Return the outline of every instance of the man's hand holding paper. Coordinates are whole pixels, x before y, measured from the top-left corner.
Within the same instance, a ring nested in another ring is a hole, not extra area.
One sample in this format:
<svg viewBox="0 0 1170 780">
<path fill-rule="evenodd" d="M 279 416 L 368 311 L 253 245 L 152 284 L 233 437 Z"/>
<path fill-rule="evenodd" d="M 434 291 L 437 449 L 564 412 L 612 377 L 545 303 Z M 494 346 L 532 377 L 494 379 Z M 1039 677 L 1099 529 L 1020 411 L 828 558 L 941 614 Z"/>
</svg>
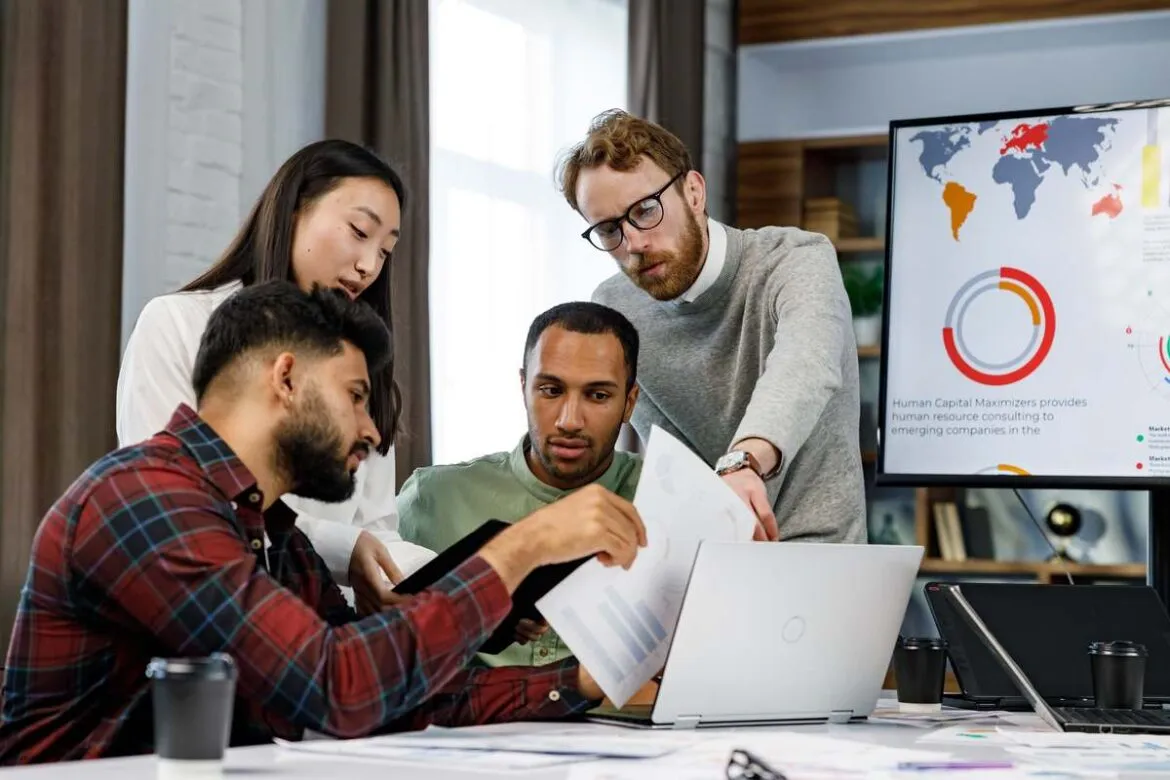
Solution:
<svg viewBox="0 0 1170 780">
<path fill-rule="evenodd" d="M 757 524 L 757 517 L 709 466 L 661 428 L 653 429 L 633 506 L 644 525 L 647 543 L 629 569 L 606 568 L 600 560 L 585 563 L 539 601 L 537 607 L 616 706 L 623 706 L 633 694 L 662 669 L 700 540 L 749 541 Z"/>
</svg>

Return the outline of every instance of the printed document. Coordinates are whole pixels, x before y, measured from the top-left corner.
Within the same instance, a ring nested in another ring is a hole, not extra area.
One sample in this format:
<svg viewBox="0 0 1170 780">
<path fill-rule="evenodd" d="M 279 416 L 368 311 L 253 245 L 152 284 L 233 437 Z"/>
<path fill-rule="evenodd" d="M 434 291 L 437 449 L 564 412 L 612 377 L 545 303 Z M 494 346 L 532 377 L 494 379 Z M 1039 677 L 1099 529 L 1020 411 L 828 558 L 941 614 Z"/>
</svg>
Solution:
<svg viewBox="0 0 1170 780">
<path fill-rule="evenodd" d="M 632 569 L 608 568 L 592 558 L 536 603 L 542 614 L 589 672 L 616 707 L 622 707 L 640 688 L 662 670 L 700 541 L 750 541 L 756 524 L 755 514 L 703 460 L 658 426 L 652 429 L 634 502 L 647 531 L 647 546 L 639 551 Z"/>
</svg>

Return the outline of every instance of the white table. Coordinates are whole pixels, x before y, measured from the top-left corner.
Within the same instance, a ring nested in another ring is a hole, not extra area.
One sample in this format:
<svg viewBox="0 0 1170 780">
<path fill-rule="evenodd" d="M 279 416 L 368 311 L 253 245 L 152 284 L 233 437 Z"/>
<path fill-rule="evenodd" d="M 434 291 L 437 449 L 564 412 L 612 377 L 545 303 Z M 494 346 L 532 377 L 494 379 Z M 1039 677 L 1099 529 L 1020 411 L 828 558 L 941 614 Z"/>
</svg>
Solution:
<svg viewBox="0 0 1170 780">
<path fill-rule="evenodd" d="M 229 749 L 225 764 L 224 779 L 257 780 L 268 778 L 275 780 L 301 780 L 338 777 L 347 780 L 413 780 L 440 776 L 453 780 L 490 780 L 503 777 L 517 777 L 536 780 L 560 780 L 567 775 L 569 769 L 502 774 L 488 774 L 481 771 L 461 772 L 403 764 L 318 760 L 300 755 L 293 756 L 273 746 Z M 153 755 L 133 758 L 64 763 L 0 771 L 4 780 L 119 780 L 157 780 L 157 767 Z M 869 722 L 864 724 L 784 727 L 776 729 L 789 732 L 816 734 L 851 740 L 876 743 L 891 747 L 915 747 L 916 740 L 926 733 L 926 729 Z M 938 745 L 925 748 L 965 758 L 1000 759 L 1006 756 L 999 748 Z M 597 729 L 618 728 L 598 725 Z M 734 728 L 721 733 L 735 733 Z M 723 780 L 721 775 L 711 780 Z"/>
</svg>

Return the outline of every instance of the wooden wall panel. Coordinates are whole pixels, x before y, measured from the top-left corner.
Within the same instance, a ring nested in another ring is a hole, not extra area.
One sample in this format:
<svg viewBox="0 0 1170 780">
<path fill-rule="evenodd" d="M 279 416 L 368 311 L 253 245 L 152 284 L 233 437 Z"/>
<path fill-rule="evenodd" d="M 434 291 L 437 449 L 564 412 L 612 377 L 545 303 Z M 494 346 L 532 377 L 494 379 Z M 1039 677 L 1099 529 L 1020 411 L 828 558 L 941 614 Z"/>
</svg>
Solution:
<svg viewBox="0 0 1170 780">
<path fill-rule="evenodd" d="M 794 140 L 782 140 L 739 143 L 737 151 L 736 227 L 755 228 L 766 226 L 798 226 L 802 224 L 805 198 L 834 196 L 838 190 L 840 167 L 854 169 L 859 161 L 870 159 L 884 159 L 887 153 L 888 137 L 882 135 Z"/>
<path fill-rule="evenodd" d="M 802 219 L 803 185 L 804 180 L 802 143 L 798 141 L 765 141 L 739 144 L 737 164 L 737 195 L 736 226 L 740 228 L 756 228 L 769 225 L 799 225 Z"/>
<path fill-rule="evenodd" d="M 818 0 L 739 0 L 739 41 L 741 45 L 974 25 L 1069 17 L 1097 14 L 1170 9 L 1170 0 Z"/>
</svg>

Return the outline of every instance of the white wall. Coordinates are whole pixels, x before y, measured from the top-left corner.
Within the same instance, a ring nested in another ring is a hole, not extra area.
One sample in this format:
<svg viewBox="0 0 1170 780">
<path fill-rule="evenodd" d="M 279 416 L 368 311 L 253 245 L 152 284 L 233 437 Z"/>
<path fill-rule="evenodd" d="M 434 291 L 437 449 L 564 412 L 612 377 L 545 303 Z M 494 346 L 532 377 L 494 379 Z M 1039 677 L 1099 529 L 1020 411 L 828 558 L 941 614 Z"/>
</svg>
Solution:
<svg viewBox="0 0 1170 780">
<path fill-rule="evenodd" d="M 993 25 L 745 46 L 739 49 L 738 137 L 739 141 L 886 132 L 890 120 L 1005 110 L 1041 108 L 1135 99 L 1170 96 L 1170 10 Z"/>
<path fill-rule="evenodd" d="M 122 334 L 124 343 L 144 303 L 152 297 L 176 289 L 206 268 L 225 248 L 261 189 L 280 163 L 301 145 L 321 137 L 324 129 L 325 0 L 129 0 Z"/>
</svg>

